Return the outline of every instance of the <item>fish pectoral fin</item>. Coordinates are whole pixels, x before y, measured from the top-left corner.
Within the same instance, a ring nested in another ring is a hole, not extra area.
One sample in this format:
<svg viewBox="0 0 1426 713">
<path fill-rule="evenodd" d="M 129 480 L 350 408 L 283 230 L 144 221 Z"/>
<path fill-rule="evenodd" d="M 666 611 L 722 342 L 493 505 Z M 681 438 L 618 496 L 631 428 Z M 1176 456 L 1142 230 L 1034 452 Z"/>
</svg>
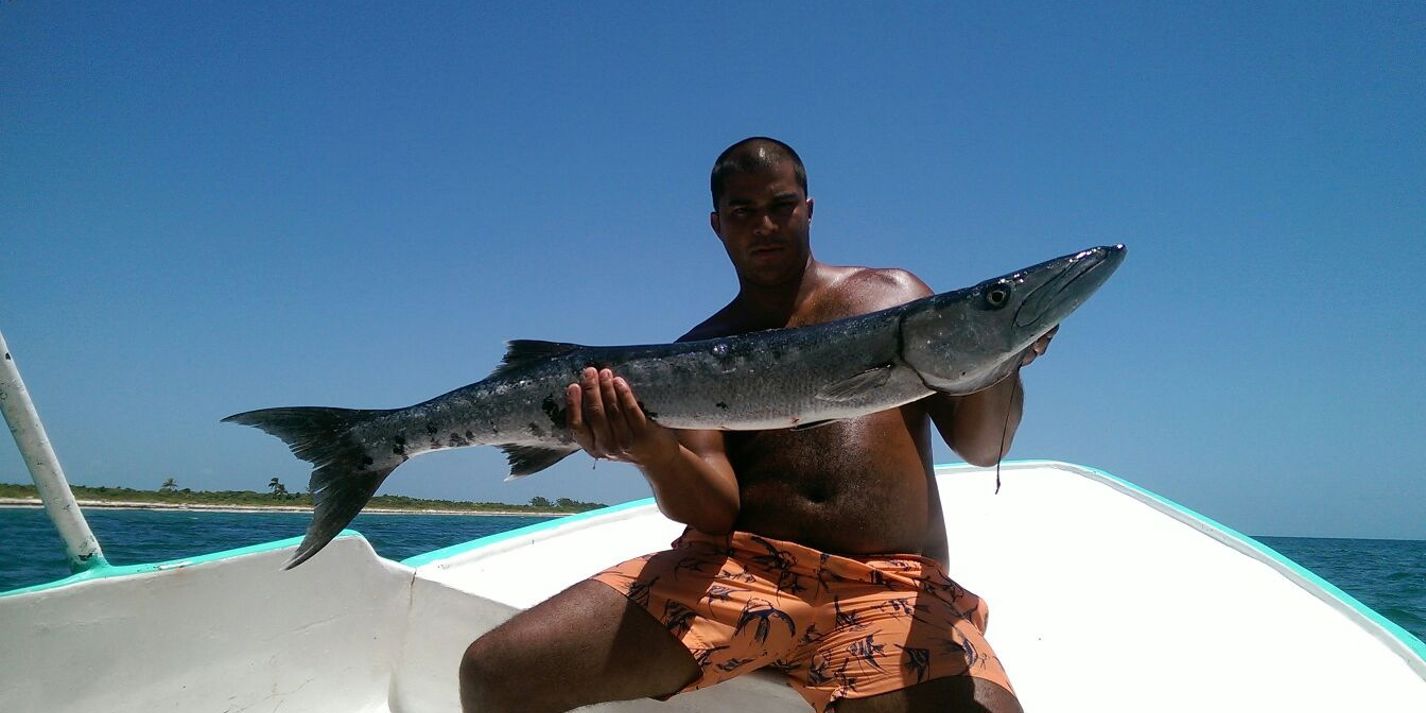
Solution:
<svg viewBox="0 0 1426 713">
<path fill-rule="evenodd" d="M 549 467 L 580 449 L 578 447 L 560 448 L 552 448 L 512 444 L 506 444 L 499 446 L 507 457 L 511 471 L 506 481 L 518 479 L 540 471 Z"/>
<path fill-rule="evenodd" d="M 842 421 L 843 419 L 827 419 L 817 421 L 802 423 L 792 427 L 790 430 L 795 431 L 802 431 L 814 429 Z"/>
<path fill-rule="evenodd" d="M 815 397 L 820 400 L 837 402 L 852 400 L 868 392 L 885 385 L 889 380 L 895 368 L 894 364 L 888 363 L 870 368 L 851 377 L 828 385 L 819 390 Z"/>
<path fill-rule="evenodd" d="M 543 359 L 560 356 L 585 347 L 576 344 L 535 340 L 512 340 L 507 343 L 507 350 L 500 365 L 492 372 L 492 376 L 498 375 L 521 368 Z"/>
</svg>

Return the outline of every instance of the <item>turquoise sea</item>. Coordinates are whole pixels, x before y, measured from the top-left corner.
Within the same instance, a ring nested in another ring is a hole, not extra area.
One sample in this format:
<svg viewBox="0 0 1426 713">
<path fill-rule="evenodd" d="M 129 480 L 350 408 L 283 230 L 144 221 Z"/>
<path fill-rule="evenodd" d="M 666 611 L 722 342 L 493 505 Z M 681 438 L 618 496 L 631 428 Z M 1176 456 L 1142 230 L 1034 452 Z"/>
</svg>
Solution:
<svg viewBox="0 0 1426 713">
<path fill-rule="evenodd" d="M 1426 541 L 1258 537 L 1259 541 L 1297 562 L 1426 641 Z M 242 513 L 88 509 L 85 514 L 112 564 L 136 564 L 180 558 L 302 535 L 310 516 L 304 513 Z M 361 514 L 353 524 L 383 556 L 397 560 L 480 537 L 542 521 L 549 518 L 445 515 L 403 515 Z M 41 508 L 0 508 L 0 592 L 68 576 L 61 542 Z"/>
</svg>

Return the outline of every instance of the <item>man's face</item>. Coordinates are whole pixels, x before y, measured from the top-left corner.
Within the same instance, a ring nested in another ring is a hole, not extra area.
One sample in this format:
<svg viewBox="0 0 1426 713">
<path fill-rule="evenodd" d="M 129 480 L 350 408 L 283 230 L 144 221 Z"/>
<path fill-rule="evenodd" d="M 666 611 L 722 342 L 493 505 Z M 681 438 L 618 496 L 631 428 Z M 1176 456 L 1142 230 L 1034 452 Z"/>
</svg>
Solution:
<svg viewBox="0 0 1426 713">
<path fill-rule="evenodd" d="M 799 279 L 810 258 L 809 232 L 813 203 L 798 184 L 791 161 L 776 163 L 770 171 L 735 174 L 727 178 L 717 210 L 710 215 L 711 226 L 722 242 L 739 276 L 743 281 L 760 286 L 775 286 Z"/>
</svg>

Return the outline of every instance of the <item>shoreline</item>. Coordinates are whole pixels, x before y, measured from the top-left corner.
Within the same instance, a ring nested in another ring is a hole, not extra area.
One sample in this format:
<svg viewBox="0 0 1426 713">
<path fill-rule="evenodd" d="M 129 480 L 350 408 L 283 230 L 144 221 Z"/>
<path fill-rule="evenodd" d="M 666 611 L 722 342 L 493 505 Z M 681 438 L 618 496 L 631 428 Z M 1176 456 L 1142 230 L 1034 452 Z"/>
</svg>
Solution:
<svg viewBox="0 0 1426 713">
<path fill-rule="evenodd" d="M 265 512 L 312 513 L 312 507 L 293 505 L 267 505 L 164 503 L 133 501 L 115 501 L 76 499 L 80 508 L 91 509 L 159 510 L 178 510 L 237 513 Z M 516 516 L 541 517 L 563 517 L 578 513 L 491 510 L 431 509 L 372 508 L 363 508 L 362 513 L 379 514 L 425 515 Z M 40 499 L 15 498 L 0 498 L 0 508 L 44 508 Z"/>
</svg>

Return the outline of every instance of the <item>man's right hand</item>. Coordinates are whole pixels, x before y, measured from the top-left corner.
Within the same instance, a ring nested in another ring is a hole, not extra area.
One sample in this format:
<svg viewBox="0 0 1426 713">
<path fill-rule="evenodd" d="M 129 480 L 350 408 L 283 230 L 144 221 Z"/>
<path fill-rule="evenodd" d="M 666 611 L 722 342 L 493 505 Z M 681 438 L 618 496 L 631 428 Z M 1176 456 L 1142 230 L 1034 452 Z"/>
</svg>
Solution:
<svg viewBox="0 0 1426 713">
<path fill-rule="evenodd" d="M 628 383 L 610 370 L 587 367 L 582 371 L 580 382 L 567 386 L 568 425 L 577 444 L 594 458 L 629 462 L 639 466 L 647 466 L 678 456 L 679 441 L 672 431 L 650 420 L 643 410 Z"/>
</svg>

